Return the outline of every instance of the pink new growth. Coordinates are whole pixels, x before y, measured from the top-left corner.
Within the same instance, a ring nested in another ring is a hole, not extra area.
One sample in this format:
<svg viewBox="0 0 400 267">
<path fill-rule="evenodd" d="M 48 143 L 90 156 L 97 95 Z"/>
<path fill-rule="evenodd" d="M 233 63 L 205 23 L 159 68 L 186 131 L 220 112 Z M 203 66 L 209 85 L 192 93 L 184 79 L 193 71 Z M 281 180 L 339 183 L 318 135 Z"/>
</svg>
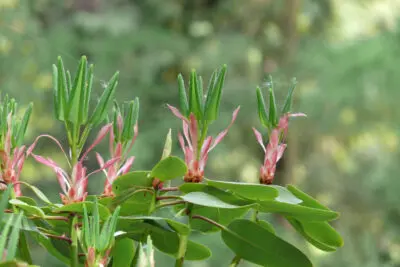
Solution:
<svg viewBox="0 0 400 267">
<path fill-rule="evenodd" d="M 258 142 L 263 149 L 265 153 L 264 162 L 260 169 L 260 184 L 272 184 L 275 174 L 277 162 L 281 159 L 285 150 L 287 146 L 284 142 L 287 134 L 288 130 L 289 117 L 306 116 L 305 114 L 301 113 L 297 113 L 293 114 L 287 113 L 280 118 L 277 128 L 273 129 L 269 137 L 269 142 L 266 148 L 263 142 L 261 133 L 254 128 L 253 129 L 255 135 Z"/>
<path fill-rule="evenodd" d="M 180 144 L 185 156 L 185 160 L 188 170 L 184 178 L 185 182 L 201 182 L 204 176 L 204 171 L 209 152 L 214 149 L 217 144 L 221 142 L 223 138 L 227 135 L 228 131 L 234 122 L 241 107 L 236 108 L 233 113 L 231 122 L 225 130 L 218 134 L 214 141 L 211 136 L 206 137 L 201 145 L 199 142 L 199 132 L 197 119 L 195 118 L 194 114 L 190 114 L 188 119 L 181 114 L 175 107 L 168 105 L 168 107 L 176 117 L 182 120 L 183 124 L 183 136 L 179 132 L 178 136 Z"/>
<path fill-rule="evenodd" d="M 88 177 L 93 174 L 107 168 L 116 162 L 119 158 L 113 158 L 106 163 L 99 169 L 87 174 L 86 169 L 83 165 L 83 160 L 91 150 L 102 141 L 113 125 L 109 124 L 101 129 L 93 143 L 85 152 L 72 168 L 71 176 L 55 162 L 52 159 L 33 154 L 32 152 L 38 141 L 42 137 L 47 137 L 54 141 L 60 148 L 66 157 L 69 165 L 71 166 L 66 154 L 58 140 L 49 135 L 40 135 L 29 148 L 27 152 L 28 155 L 32 154 L 36 161 L 37 161 L 52 168 L 56 175 L 59 183 L 63 192 L 60 196 L 64 204 L 68 204 L 76 202 L 80 202 L 84 201 L 87 195 L 87 191 Z"/>
<path fill-rule="evenodd" d="M 139 125 L 135 124 L 134 129 L 134 135 L 129 145 L 128 149 L 124 153 L 123 150 L 122 143 L 118 142 L 114 148 L 114 137 L 115 139 L 113 128 L 110 132 L 109 147 L 111 158 L 118 158 L 118 160 L 114 162 L 114 164 L 104 167 L 105 164 L 103 159 L 100 154 L 96 153 L 96 157 L 99 164 L 106 176 L 106 180 L 104 185 L 104 189 L 103 196 L 113 196 L 112 188 L 112 184 L 114 180 L 121 175 L 126 174 L 130 169 L 134 161 L 135 156 L 127 157 L 127 155 L 131 150 L 136 139 L 138 134 L 138 126 Z M 119 128 L 119 132 L 122 132 L 123 124 L 122 118 L 119 114 L 117 121 L 117 127 Z"/>
<path fill-rule="evenodd" d="M 21 196 L 21 192 L 19 183 L 18 183 L 21 172 L 24 164 L 25 158 L 25 146 L 15 147 L 12 151 L 12 142 L 11 138 L 12 132 L 11 133 L 12 127 L 12 116 L 11 112 L 7 117 L 7 125 L 8 131 L 7 129 L 6 137 L 4 143 L 4 149 L 0 150 L 0 154 L 1 166 L 0 164 L 1 171 L 0 176 L 0 180 L 8 184 L 12 183 L 14 187 L 14 191 L 16 196 Z"/>
</svg>

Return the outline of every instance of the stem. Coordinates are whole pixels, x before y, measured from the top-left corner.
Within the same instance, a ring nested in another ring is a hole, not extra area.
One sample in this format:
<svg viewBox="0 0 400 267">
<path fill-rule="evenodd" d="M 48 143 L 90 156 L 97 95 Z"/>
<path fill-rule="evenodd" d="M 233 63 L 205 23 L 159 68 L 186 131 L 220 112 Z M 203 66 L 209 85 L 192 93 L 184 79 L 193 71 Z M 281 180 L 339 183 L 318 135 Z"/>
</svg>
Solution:
<svg viewBox="0 0 400 267">
<path fill-rule="evenodd" d="M 177 187 L 169 187 L 160 189 L 158 190 L 164 192 L 173 191 L 177 191 L 180 189 Z"/>
<path fill-rule="evenodd" d="M 237 255 L 236 255 L 231 262 L 232 263 L 228 266 L 230 267 L 234 267 L 238 266 L 241 260 L 241 258 Z"/>
<path fill-rule="evenodd" d="M 182 204 L 186 203 L 185 201 L 181 200 L 179 201 L 175 201 L 163 203 L 157 206 L 156 205 L 156 209 L 162 208 L 168 206 Z"/>
<path fill-rule="evenodd" d="M 197 144 L 198 146 L 196 158 L 198 161 L 200 158 L 201 148 L 202 148 L 204 141 L 205 140 L 208 129 L 208 126 L 205 122 L 204 125 L 202 128 L 201 135 L 200 134 L 200 139 L 198 140 L 198 144 Z"/>
<path fill-rule="evenodd" d="M 192 218 L 195 219 L 200 219 L 209 223 L 221 229 L 222 230 L 226 229 L 225 226 L 222 225 L 206 217 L 199 215 L 193 215 Z"/>
<path fill-rule="evenodd" d="M 73 241 L 69 238 L 65 236 L 61 236 L 50 234 L 44 233 L 45 236 L 46 234 L 46 236 L 51 238 L 63 240 L 71 244 L 72 242 Z"/>
<path fill-rule="evenodd" d="M 182 267 L 183 266 L 184 258 L 184 257 L 177 259 L 175 263 L 175 267 Z"/>
<path fill-rule="evenodd" d="M 76 229 L 75 227 L 76 227 L 77 218 L 74 214 L 74 216 L 71 221 L 70 228 L 71 226 L 71 243 L 70 266 L 73 267 L 78 267 L 79 265 L 78 256 L 79 258 L 78 251 L 78 241 Z"/>
<path fill-rule="evenodd" d="M 157 202 L 158 201 L 160 200 L 171 199 L 180 199 L 180 197 L 178 196 L 160 196 L 156 197 Z"/>
</svg>

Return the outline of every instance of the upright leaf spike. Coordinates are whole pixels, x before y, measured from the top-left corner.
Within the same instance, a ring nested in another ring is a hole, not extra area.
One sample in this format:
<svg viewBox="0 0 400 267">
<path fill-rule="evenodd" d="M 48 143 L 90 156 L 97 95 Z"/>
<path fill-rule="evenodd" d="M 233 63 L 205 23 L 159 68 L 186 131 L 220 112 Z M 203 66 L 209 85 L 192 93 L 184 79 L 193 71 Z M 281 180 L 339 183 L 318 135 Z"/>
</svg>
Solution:
<svg viewBox="0 0 400 267">
<path fill-rule="evenodd" d="M 296 87 L 297 83 L 296 78 L 293 78 L 291 87 L 289 89 L 288 94 L 287 96 L 281 112 L 283 114 L 285 114 L 291 111 L 292 102 L 292 98 L 294 90 Z"/>
<path fill-rule="evenodd" d="M 185 117 L 189 116 L 189 106 L 185 87 L 184 80 L 181 74 L 179 74 L 177 79 L 178 79 L 179 100 L 181 111 L 181 112 Z"/>
<path fill-rule="evenodd" d="M 203 115 L 201 102 L 201 98 L 197 81 L 197 75 L 195 70 L 192 70 L 190 78 L 189 89 L 189 113 L 193 113 L 196 117 L 197 120 L 202 120 Z"/>
<path fill-rule="evenodd" d="M 68 100 L 68 109 L 67 107 L 68 120 L 76 125 L 82 125 L 83 121 L 83 113 L 85 101 L 85 91 L 86 87 L 85 85 L 86 81 L 87 63 L 87 58 L 84 56 L 82 56 L 79 66 L 75 74 L 74 82 L 71 89 L 71 93 Z"/>
<path fill-rule="evenodd" d="M 210 83 L 214 83 L 212 87 L 209 84 L 209 91 L 207 95 L 205 111 L 205 117 L 208 122 L 211 122 L 217 119 L 218 116 L 220 103 L 222 94 L 222 90 L 224 83 L 227 66 L 224 64 L 221 69 L 217 72 L 215 76 L 211 78 L 211 79 Z M 210 88 L 213 88 L 212 89 L 210 93 Z"/>
<path fill-rule="evenodd" d="M 269 81 L 270 85 L 269 83 L 269 120 L 271 126 L 274 127 L 278 124 L 278 117 L 276 104 L 275 97 L 273 89 L 273 84 L 272 77 L 270 76 Z"/>
<path fill-rule="evenodd" d="M 257 87 L 256 90 L 257 99 L 258 109 L 258 115 L 262 125 L 266 127 L 269 127 L 269 123 L 268 116 L 266 111 L 266 107 L 262 93 L 260 87 Z"/>
</svg>

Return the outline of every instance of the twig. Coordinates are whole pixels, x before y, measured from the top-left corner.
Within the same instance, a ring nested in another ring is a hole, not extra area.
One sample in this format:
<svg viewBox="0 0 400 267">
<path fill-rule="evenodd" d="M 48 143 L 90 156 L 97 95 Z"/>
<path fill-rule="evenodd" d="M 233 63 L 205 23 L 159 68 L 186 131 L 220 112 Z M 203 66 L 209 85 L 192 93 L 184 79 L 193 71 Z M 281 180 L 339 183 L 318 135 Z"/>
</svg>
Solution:
<svg viewBox="0 0 400 267">
<path fill-rule="evenodd" d="M 169 187 L 160 189 L 158 190 L 162 192 L 174 191 L 178 191 L 180 189 L 177 187 Z"/>
<path fill-rule="evenodd" d="M 63 240 L 69 243 L 70 245 L 72 242 L 73 241 L 69 238 L 65 236 L 61 236 L 45 233 L 43 234 L 46 235 L 46 236 L 51 238 Z"/>
<path fill-rule="evenodd" d="M 171 199 L 180 199 L 180 197 L 178 196 L 160 196 L 156 197 L 156 200 L 160 200 Z"/>
<path fill-rule="evenodd" d="M 156 207 L 157 209 L 160 208 L 168 206 L 182 204 L 186 203 L 185 201 L 181 200 L 179 201 L 175 201 L 163 203 L 161 204 Z"/>
<path fill-rule="evenodd" d="M 199 215 L 192 215 L 191 218 L 194 219 L 199 219 L 207 222 L 223 230 L 224 229 L 226 229 L 226 227 L 206 217 Z"/>
</svg>

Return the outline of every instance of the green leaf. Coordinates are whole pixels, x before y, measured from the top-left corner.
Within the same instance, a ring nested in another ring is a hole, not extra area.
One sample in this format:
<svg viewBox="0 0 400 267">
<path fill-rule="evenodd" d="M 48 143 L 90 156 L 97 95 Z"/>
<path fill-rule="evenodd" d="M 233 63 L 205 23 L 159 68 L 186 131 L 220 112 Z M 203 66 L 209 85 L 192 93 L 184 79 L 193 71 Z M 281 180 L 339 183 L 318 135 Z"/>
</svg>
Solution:
<svg viewBox="0 0 400 267">
<path fill-rule="evenodd" d="M 34 192 L 38 198 L 47 204 L 52 205 L 54 205 L 44 194 L 41 190 L 34 186 L 22 181 L 19 181 L 19 183 L 24 185 L 26 186 Z"/>
<path fill-rule="evenodd" d="M 24 266 L 29 267 L 40 267 L 36 265 L 28 265 L 27 263 L 19 261 L 13 260 L 9 260 L 11 261 L 2 262 L 0 263 L 0 267 L 26 267 Z"/>
<path fill-rule="evenodd" d="M 139 100 L 137 97 L 135 100 L 130 102 L 129 105 L 128 112 L 125 117 L 123 129 L 122 134 L 122 141 L 124 142 L 131 141 L 134 135 L 134 127 L 137 121 L 139 114 Z"/>
<path fill-rule="evenodd" d="M 291 204 L 297 204 L 302 203 L 302 200 L 298 198 L 289 191 L 284 187 L 276 185 L 270 185 L 270 187 L 272 187 L 276 189 L 279 193 L 278 197 L 275 198 L 275 201 Z"/>
<path fill-rule="evenodd" d="M 164 159 L 170 156 L 172 149 L 172 135 L 171 128 L 170 128 L 166 137 L 166 138 L 162 155 L 161 159 Z"/>
<path fill-rule="evenodd" d="M 328 210 L 330 210 L 330 209 L 318 202 L 318 201 L 302 191 L 298 189 L 294 186 L 292 185 L 288 185 L 287 188 L 293 195 L 302 200 L 302 205 L 313 208 Z"/>
<path fill-rule="evenodd" d="M 9 198 L 11 193 L 12 187 L 12 185 L 8 185 L 6 190 L 5 190 L 1 196 L 0 205 L 0 221 L 2 220 L 4 213 L 4 211 L 7 207 L 9 202 Z"/>
<path fill-rule="evenodd" d="M 4 227 L 1 232 L 0 239 L 0 255 L 3 255 L 4 250 L 8 236 L 8 234 L 11 228 L 11 226 L 13 222 L 15 217 L 13 213 L 8 219 Z"/>
<path fill-rule="evenodd" d="M 135 253 L 135 245 L 133 240 L 129 238 L 121 238 L 116 240 L 115 245 L 112 250 L 112 266 L 115 267 L 130 267 Z"/>
<path fill-rule="evenodd" d="M 68 100 L 67 109 L 67 116 L 69 121 L 76 125 L 81 125 L 83 121 L 83 114 L 84 104 L 85 100 L 84 97 L 86 86 L 85 87 L 86 78 L 87 64 L 87 60 L 85 56 L 82 56 L 80 61 L 79 66 L 76 72 L 74 82 L 72 86 L 70 95 Z"/>
<path fill-rule="evenodd" d="M 138 215 L 149 215 L 153 210 L 155 206 L 155 201 L 154 190 L 151 191 L 146 189 L 136 189 L 132 190 L 125 191 L 122 195 L 117 196 L 117 197 L 112 203 L 114 207 L 117 205 L 121 205 L 121 210 L 120 212 L 121 216 Z M 122 196 L 124 201 L 120 201 Z M 126 196 L 123 195 L 127 192 Z"/>
<path fill-rule="evenodd" d="M 20 196 L 15 198 L 17 199 L 24 202 L 29 205 L 32 206 L 38 206 L 35 200 L 29 197 L 24 196 Z"/>
<path fill-rule="evenodd" d="M 32 206 L 18 199 L 12 199 L 8 202 L 11 204 L 25 211 L 26 213 L 27 214 L 34 215 L 42 218 L 45 217 L 45 213 L 38 207 L 34 206 Z"/>
<path fill-rule="evenodd" d="M 67 83 L 67 79 L 66 74 L 63 63 L 62 59 L 59 55 L 57 62 L 57 66 L 53 64 L 53 81 L 54 91 L 53 96 L 54 94 L 55 114 L 57 119 L 61 121 L 65 121 L 67 114 L 67 104 L 69 93 L 70 88 Z"/>
<path fill-rule="evenodd" d="M 198 121 L 202 120 L 202 116 L 203 116 L 202 112 L 201 97 L 199 94 L 199 90 L 197 82 L 197 78 L 196 71 L 192 70 L 190 78 L 189 89 L 189 112 L 194 114 L 196 118 Z"/>
<path fill-rule="evenodd" d="M 332 211 L 313 208 L 281 202 L 275 201 L 258 201 L 259 206 L 257 207 L 259 211 L 263 212 L 272 213 L 278 213 L 287 216 L 307 221 L 328 221 L 336 219 L 338 217 L 338 213 Z"/>
<path fill-rule="evenodd" d="M 203 192 L 208 186 L 207 184 L 197 183 L 185 183 L 179 186 L 179 190 L 184 193 L 197 192 Z"/>
<path fill-rule="evenodd" d="M 33 104 L 31 102 L 25 112 L 23 117 L 16 136 L 16 144 L 14 145 L 18 146 L 22 145 L 23 140 L 27 129 L 28 124 L 32 111 Z"/>
<path fill-rule="evenodd" d="M 282 109 L 281 112 L 283 114 L 285 114 L 291 111 L 292 99 L 294 90 L 297 84 L 296 78 L 293 78 L 291 88 L 290 86 L 289 91 Z"/>
<path fill-rule="evenodd" d="M 224 64 L 220 70 L 219 69 L 218 73 L 215 78 L 214 82 L 212 76 L 210 83 L 213 83 L 213 86 L 211 91 L 210 92 L 211 87 L 209 85 L 208 92 L 205 107 L 205 119 L 210 122 L 215 121 L 218 116 L 219 108 L 222 94 L 222 90 L 224 83 L 227 68 L 228 67 Z"/>
<path fill-rule="evenodd" d="M 97 104 L 89 121 L 89 123 L 94 125 L 96 126 L 102 122 L 106 118 L 109 105 L 113 102 L 113 99 L 115 92 L 117 84 L 118 84 L 119 72 L 116 72 L 110 80 L 107 86 L 103 92 Z"/>
<path fill-rule="evenodd" d="M 95 204 L 90 202 L 85 201 L 85 202 L 74 203 L 62 206 L 53 210 L 53 212 L 58 213 L 62 213 L 66 212 L 71 213 L 79 213 L 83 214 L 84 210 L 83 206 L 85 205 L 87 208 L 89 213 L 93 213 L 95 209 Z M 100 204 L 98 204 L 98 209 L 101 220 L 106 220 L 110 215 L 110 213 L 108 209 L 104 206 Z"/>
<path fill-rule="evenodd" d="M 275 97 L 273 89 L 272 81 L 272 77 L 270 77 L 270 82 L 271 86 L 269 88 L 269 119 L 270 125 L 274 126 L 273 127 L 277 126 L 278 122 L 278 117 L 276 104 Z"/>
<path fill-rule="evenodd" d="M 257 96 L 258 110 L 258 114 L 261 124 L 266 127 L 269 127 L 269 122 L 266 110 L 266 106 L 264 100 L 261 90 L 259 87 L 257 87 L 256 92 Z"/>
<path fill-rule="evenodd" d="M 343 246 L 343 240 L 339 233 L 337 233 L 335 229 L 326 222 L 311 222 L 301 221 L 287 217 L 286 218 L 289 222 L 295 229 L 298 232 L 311 244 L 320 249 L 324 251 L 332 252 L 337 250 L 335 249 Z"/>
<path fill-rule="evenodd" d="M 116 195 L 119 195 L 124 191 L 128 189 L 135 188 L 151 188 L 152 186 L 152 179 L 149 171 L 134 171 L 118 177 L 113 183 L 112 187 L 113 191 Z"/>
<path fill-rule="evenodd" d="M 207 247 L 199 243 L 194 242 L 190 240 L 189 240 L 187 244 L 187 247 L 185 256 L 185 260 L 194 261 L 201 261 L 211 257 L 211 250 Z"/>
<path fill-rule="evenodd" d="M 189 108 L 188 103 L 185 86 L 184 81 L 184 80 L 181 74 L 179 74 L 178 77 L 178 82 L 179 96 L 179 100 L 181 112 L 183 116 L 187 117 L 189 114 Z"/>
<path fill-rule="evenodd" d="M 192 192 L 180 197 L 185 201 L 194 204 L 202 206 L 217 208 L 226 209 L 235 209 L 252 206 L 254 204 L 248 202 L 240 203 L 243 205 L 236 205 L 225 202 L 218 198 L 213 195 L 202 192 Z"/>
<path fill-rule="evenodd" d="M 19 234 L 22 216 L 23 216 L 23 212 L 20 212 L 17 217 L 13 224 L 13 229 L 10 235 L 7 247 L 7 253 L 6 260 L 13 260 L 15 257 L 17 250 L 18 242 L 19 238 Z"/>
<path fill-rule="evenodd" d="M 160 179 L 162 181 L 171 180 L 175 178 L 184 176 L 187 172 L 187 168 L 185 162 L 180 159 L 180 158 L 172 156 L 170 156 L 164 159 L 163 159 L 159 162 L 157 164 L 152 170 L 150 176 L 153 177 Z"/>
<path fill-rule="evenodd" d="M 49 253 L 62 262 L 66 264 L 68 264 L 70 263 L 69 256 L 69 252 L 68 252 L 65 254 L 61 253 L 53 244 L 50 239 L 38 233 L 30 233 L 37 242 Z M 66 243 L 65 241 L 58 240 L 58 242 L 61 242 Z"/>
<path fill-rule="evenodd" d="M 312 264 L 305 254 L 290 244 L 273 234 L 269 231 L 253 222 L 246 220 L 235 220 L 226 228 L 221 233 L 222 239 L 229 248 L 238 256 L 246 260 L 263 266 L 274 267 L 312 267 Z"/>
<path fill-rule="evenodd" d="M 270 222 L 263 220 L 259 220 L 258 219 L 257 224 L 270 232 L 270 233 L 275 234 L 275 230 L 273 226 Z"/>
<path fill-rule="evenodd" d="M 132 222 L 134 222 L 143 221 L 147 223 L 155 222 L 159 225 L 164 227 L 162 228 L 165 229 L 176 232 L 183 235 L 187 235 L 190 233 L 190 229 L 187 225 L 182 223 L 175 220 L 170 219 L 161 217 L 147 216 L 120 216 L 119 219 L 119 226 L 121 227 L 130 228 L 126 225 Z"/>
<path fill-rule="evenodd" d="M 94 67 L 93 64 L 91 64 L 88 69 L 88 73 L 86 79 L 85 78 L 84 91 L 83 105 L 82 112 L 82 116 L 83 120 L 82 123 L 84 124 L 87 122 L 89 114 L 89 106 L 93 82 L 94 77 L 93 72 Z"/>
<path fill-rule="evenodd" d="M 206 182 L 210 185 L 222 189 L 228 190 L 243 197 L 253 200 L 259 201 L 260 200 L 272 200 L 278 197 L 278 193 L 277 189 L 273 187 L 268 185 L 254 184 L 248 183 L 230 182 L 210 180 L 207 179 Z"/>
</svg>

